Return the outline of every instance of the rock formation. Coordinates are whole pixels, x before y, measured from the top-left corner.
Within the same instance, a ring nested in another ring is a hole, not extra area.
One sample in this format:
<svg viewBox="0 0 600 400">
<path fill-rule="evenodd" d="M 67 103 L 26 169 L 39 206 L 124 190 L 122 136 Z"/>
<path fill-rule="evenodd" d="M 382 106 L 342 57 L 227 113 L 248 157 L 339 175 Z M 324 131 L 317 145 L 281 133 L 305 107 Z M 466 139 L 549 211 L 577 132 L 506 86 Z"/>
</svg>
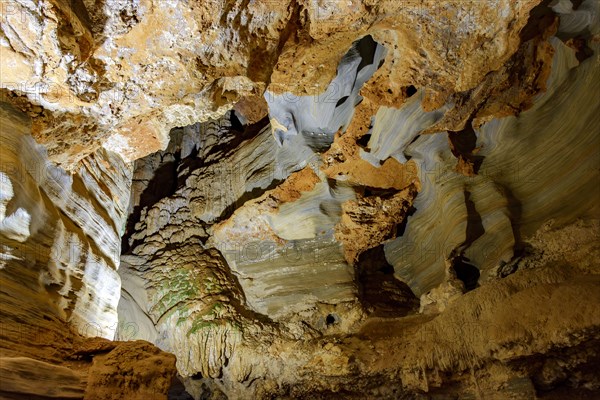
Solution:
<svg viewBox="0 0 600 400">
<path fill-rule="evenodd" d="M 114 1 L 11 0 L 0 8 L 0 138 L 0 397 L 52 399 L 296 399 L 439 399 L 446 398 L 531 399 L 596 398 L 600 392 L 600 111 L 600 4 L 597 0 L 511 1 L 284 0 Z"/>
</svg>

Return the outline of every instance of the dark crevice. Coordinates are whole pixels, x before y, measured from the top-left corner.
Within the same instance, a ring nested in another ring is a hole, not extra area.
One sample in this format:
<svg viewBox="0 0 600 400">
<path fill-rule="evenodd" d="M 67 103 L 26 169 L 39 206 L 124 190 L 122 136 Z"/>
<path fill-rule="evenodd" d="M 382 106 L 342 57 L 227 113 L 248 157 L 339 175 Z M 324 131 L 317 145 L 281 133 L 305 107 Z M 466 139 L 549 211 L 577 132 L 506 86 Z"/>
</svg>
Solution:
<svg viewBox="0 0 600 400">
<path fill-rule="evenodd" d="M 451 151 L 454 156 L 457 157 L 461 154 L 471 154 L 476 148 L 477 137 L 475 132 L 470 123 L 463 131 L 455 132 L 448 131 L 450 141 L 452 145 Z"/>
<path fill-rule="evenodd" d="M 521 44 L 536 37 L 541 32 L 545 31 L 554 21 L 556 13 L 548 6 L 553 0 L 543 0 L 542 2 L 532 9 L 531 9 L 528 21 L 524 28 L 521 30 L 520 34 Z"/>
<path fill-rule="evenodd" d="M 508 203 L 509 218 L 511 222 L 512 232 L 514 237 L 515 245 L 514 252 L 519 252 L 523 250 L 526 245 L 524 241 L 523 243 L 522 236 L 520 230 L 520 221 L 522 221 L 522 205 L 521 201 L 517 198 L 509 187 L 496 182 L 496 184 L 501 191 L 504 195 Z"/>
<path fill-rule="evenodd" d="M 413 96 L 413 95 L 417 93 L 417 90 L 415 86 L 413 85 L 407 86 L 405 90 L 407 98 L 409 98 Z"/>
<path fill-rule="evenodd" d="M 478 268 L 469 262 L 470 260 L 464 256 L 464 252 L 479 238 L 485 233 L 485 229 L 483 225 L 482 218 L 475 206 L 475 204 L 471 199 L 471 192 L 464 190 L 465 205 L 467 212 L 467 225 L 465 235 L 465 241 L 457 248 L 453 251 L 451 256 L 452 262 L 452 266 L 457 278 L 461 280 L 464 284 L 466 292 L 475 289 L 478 285 L 478 280 L 480 276 L 480 272 Z"/>
<path fill-rule="evenodd" d="M 456 132 L 448 131 L 448 137 L 450 144 L 450 149 L 452 153 L 459 161 L 456 167 L 457 171 L 467 176 L 472 176 L 477 175 L 484 159 L 484 156 L 477 156 L 476 154 L 478 150 L 477 145 L 477 135 L 470 122 L 464 130 Z"/>
<path fill-rule="evenodd" d="M 407 212 L 405 217 L 401 223 L 396 226 L 397 237 L 399 237 L 403 236 L 406 230 L 408 224 L 409 218 L 410 217 L 414 215 L 417 210 L 414 206 L 410 206 L 410 207 Z"/>
<path fill-rule="evenodd" d="M 594 55 L 594 51 L 589 47 L 587 39 L 582 36 L 579 36 L 572 39 L 572 45 L 576 50 L 576 57 L 580 64 L 581 63 Z"/>
<path fill-rule="evenodd" d="M 133 209 L 132 213 L 128 216 L 125 233 L 122 237 L 121 246 L 121 250 L 122 254 L 126 254 L 130 250 L 129 240 L 135 229 L 135 225 L 140 219 L 142 210 L 146 207 L 150 208 L 163 198 L 171 196 L 177 191 L 177 168 L 180 157 L 180 152 L 175 152 L 175 161 L 166 163 L 162 165 L 155 171 L 153 176 L 145 190 L 141 193 L 139 204 Z"/>
<path fill-rule="evenodd" d="M 530 248 L 528 244 L 523 241 L 520 229 L 520 222 L 522 219 L 522 203 L 512 192 L 509 187 L 496 182 L 497 185 L 504 195 L 508 203 L 509 218 L 511 223 L 512 232 L 514 240 L 513 253 L 513 257 L 511 261 L 502 265 L 499 272 L 501 277 L 505 277 L 517 271 L 518 265 L 517 261 L 522 257 L 530 253 Z"/>
<path fill-rule="evenodd" d="M 453 268 L 457 278 L 463 282 L 467 292 L 472 290 L 478 287 L 478 281 L 480 276 L 480 272 L 478 268 L 470 263 L 468 259 L 463 257 L 458 257 L 453 260 Z"/>
<path fill-rule="evenodd" d="M 358 189 L 358 193 L 365 197 L 375 196 L 379 197 L 383 199 L 388 199 L 392 197 L 399 192 L 397 189 L 386 189 L 364 186 Z"/>
<path fill-rule="evenodd" d="M 378 44 L 371 35 L 367 35 L 361 39 L 356 43 L 355 47 L 361 57 L 361 61 L 357 69 L 357 72 L 368 66 L 373 64 L 375 59 L 375 55 Z"/>
<path fill-rule="evenodd" d="M 404 149 L 405 150 L 407 149 L 420 139 L 422 136 L 419 134 L 417 134 L 409 143 Z M 405 158 L 407 161 L 412 159 L 412 155 L 408 154 L 404 151 L 402 153 Z"/>
<path fill-rule="evenodd" d="M 465 206 L 467 210 L 467 226 L 465 236 L 466 236 L 465 241 L 462 246 L 461 246 L 463 250 L 471 246 L 471 244 L 485 233 L 485 229 L 483 225 L 481 216 L 476 209 L 475 204 L 471 199 L 471 192 L 465 190 L 464 193 L 465 202 Z"/>
<path fill-rule="evenodd" d="M 338 107 L 343 104 L 348 100 L 349 96 L 345 96 L 343 97 L 342 97 L 337 101 L 336 106 L 337 107 Z"/>
<path fill-rule="evenodd" d="M 195 380 L 199 380 L 203 379 L 203 376 L 201 372 L 197 372 L 197 373 L 191 376 L 190 379 Z"/>
<path fill-rule="evenodd" d="M 337 321 L 335 316 L 331 314 L 328 314 L 326 317 L 325 321 L 327 326 L 329 326 L 334 325 Z"/>
<path fill-rule="evenodd" d="M 368 150 L 368 144 L 370 140 L 372 135 L 370 134 L 366 134 L 362 136 L 356 141 L 357 145 L 364 149 Z"/>
<path fill-rule="evenodd" d="M 230 118 L 231 126 L 232 130 L 240 132 L 243 132 L 245 128 L 244 126 L 239 119 L 234 111 L 230 111 Z"/>
<path fill-rule="evenodd" d="M 316 153 L 322 153 L 326 152 L 330 148 L 333 141 L 333 135 L 321 132 L 311 132 L 303 130 L 301 133 L 306 145 L 312 149 Z"/>
<path fill-rule="evenodd" d="M 167 397 L 168 400 L 194 400 L 194 398 L 187 392 L 184 384 L 183 384 L 181 376 L 178 374 L 172 378 L 171 385 L 168 392 Z M 202 375 L 199 372 L 188 379 L 195 380 L 199 380 L 203 379 Z M 200 377 L 197 376 L 200 375 Z"/>
<path fill-rule="evenodd" d="M 414 313 L 419 308 L 419 300 L 413 293 L 408 285 L 395 278 L 393 266 L 388 263 L 385 257 L 383 244 L 374 248 L 367 250 L 360 255 L 355 267 L 356 269 L 357 284 L 359 291 L 359 297 L 366 311 L 374 316 L 383 317 L 399 317 Z"/>
</svg>

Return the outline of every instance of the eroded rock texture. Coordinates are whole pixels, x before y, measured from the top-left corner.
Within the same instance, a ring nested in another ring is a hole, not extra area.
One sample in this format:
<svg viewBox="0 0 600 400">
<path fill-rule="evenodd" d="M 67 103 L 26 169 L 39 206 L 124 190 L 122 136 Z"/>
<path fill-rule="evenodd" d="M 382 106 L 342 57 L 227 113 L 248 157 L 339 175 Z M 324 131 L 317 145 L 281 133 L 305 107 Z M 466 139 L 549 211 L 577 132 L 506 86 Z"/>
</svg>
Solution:
<svg viewBox="0 0 600 400">
<path fill-rule="evenodd" d="M 59 363 L 58 358 L 36 352 L 33 358 L 22 356 L 1 356 L 0 361 L 0 377 L 2 384 L 0 395 L 5 399 L 37 398 L 36 399 L 120 399 L 124 398 L 139 399 L 165 399 L 175 374 L 175 357 L 171 354 L 163 352 L 151 344 L 143 341 L 125 342 L 112 342 L 102 339 L 83 339 L 79 337 L 70 337 L 72 347 L 60 349 L 54 348 L 58 351 L 67 351 Z"/>
<path fill-rule="evenodd" d="M 468 1 L 338 1 L 215 0 L 195 2 L 145 0 L 138 2 L 95 2 L 13 1 L 2 9 L 2 87 L 23 98 L 26 108 L 35 115 L 34 137 L 47 146 L 51 159 L 68 166 L 103 145 L 130 161 L 166 146 L 169 129 L 220 116 L 241 99 L 259 99 L 266 88 L 271 96 L 287 93 L 294 95 L 321 95 L 330 83 L 343 56 L 354 41 L 369 35 L 388 49 L 381 72 L 375 76 L 372 97 L 382 104 L 401 104 L 407 86 L 428 86 L 428 103 L 442 104 L 448 95 L 474 88 L 488 72 L 497 70 L 519 48 L 519 33 L 527 23 L 530 10 L 539 2 L 533 0 L 488 2 Z M 327 100 L 340 96 L 343 85 L 326 92 Z"/>
<path fill-rule="evenodd" d="M 116 155 L 105 150 L 98 151 L 81 162 L 76 173 L 70 174 L 48 161 L 45 149 L 34 141 L 30 134 L 30 118 L 2 102 L 2 120 L 0 235 L 1 239 L 0 268 L 1 323 L 0 336 L 0 394 L 2 398 L 79 399 L 165 398 L 175 372 L 175 358 L 147 342 L 113 342 L 96 337 L 113 339 L 117 325 L 117 306 L 122 284 L 116 270 L 120 262 L 120 235 L 124 229 L 132 170 Z"/>
<path fill-rule="evenodd" d="M 112 339 L 116 328 L 118 295 L 120 291 L 120 280 L 116 271 L 120 261 L 120 237 L 125 223 L 131 175 L 131 170 L 118 156 L 102 149 L 80 163 L 76 173 L 68 173 L 48 161 L 45 150 L 31 138 L 29 118 L 3 102 L 2 129 L 2 209 L 0 231 L 2 235 L 2 286 L 15 288 L 5 293 L 4 308 L 17 315 L 26 315 L 28 311 L 23 301 L 28 301 L 36 314 L 40 314 L 40 300 L 55 311 L 52 313 L 82 330 L 93 330 L 95 335 Z"/>
<path fill-rule="evenodd" d="M 156 398 L 440 399 L 445 398 L 528 399 L 596 398 L 600 392 L 600 135 L 598 129 L 600 110 L 600 5 L 597 0 L 572 1 L 252 0 L 63 2 L 13 0 L 0 8 L 1 127 L 0 174 L 0 392 L 3 398 L 143 399 Z"/>
</svg>

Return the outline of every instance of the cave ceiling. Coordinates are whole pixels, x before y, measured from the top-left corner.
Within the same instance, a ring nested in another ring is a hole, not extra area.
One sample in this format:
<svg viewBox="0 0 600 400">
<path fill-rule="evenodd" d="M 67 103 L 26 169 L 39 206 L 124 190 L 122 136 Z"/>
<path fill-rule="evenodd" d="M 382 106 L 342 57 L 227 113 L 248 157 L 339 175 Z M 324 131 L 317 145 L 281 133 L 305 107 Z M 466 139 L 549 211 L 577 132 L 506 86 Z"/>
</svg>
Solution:
<svg viewBox="0 0 600 400">
<path fill-rule="evenodd" d="M 0 9 L 0 398 L 31 399 L 594 399 L 600 396 L 600 4 L 598 0 L 439 1 L 429 0 L 9 0 Z"/>
</svg>

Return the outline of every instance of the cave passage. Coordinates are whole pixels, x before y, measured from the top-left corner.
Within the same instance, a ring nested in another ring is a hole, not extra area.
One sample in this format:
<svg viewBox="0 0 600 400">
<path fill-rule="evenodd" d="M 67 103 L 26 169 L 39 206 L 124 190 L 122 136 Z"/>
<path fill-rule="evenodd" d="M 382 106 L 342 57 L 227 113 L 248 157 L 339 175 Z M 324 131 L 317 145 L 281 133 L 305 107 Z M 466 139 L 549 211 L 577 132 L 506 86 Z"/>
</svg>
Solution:
<svg viewBox="0 0 600 400">
<path fill-rule="evenodd" d="M 478 286 L 479 276 L 480 278 L 480 272 L 478 268 L 464 260 L 461 256 L 455 260 L 453 264 L 453 268 L 456 274 L 457 278 L 463 282 L 465 286 L 465 290 L 468 292 L 474 289 Z"/>
</svg>

